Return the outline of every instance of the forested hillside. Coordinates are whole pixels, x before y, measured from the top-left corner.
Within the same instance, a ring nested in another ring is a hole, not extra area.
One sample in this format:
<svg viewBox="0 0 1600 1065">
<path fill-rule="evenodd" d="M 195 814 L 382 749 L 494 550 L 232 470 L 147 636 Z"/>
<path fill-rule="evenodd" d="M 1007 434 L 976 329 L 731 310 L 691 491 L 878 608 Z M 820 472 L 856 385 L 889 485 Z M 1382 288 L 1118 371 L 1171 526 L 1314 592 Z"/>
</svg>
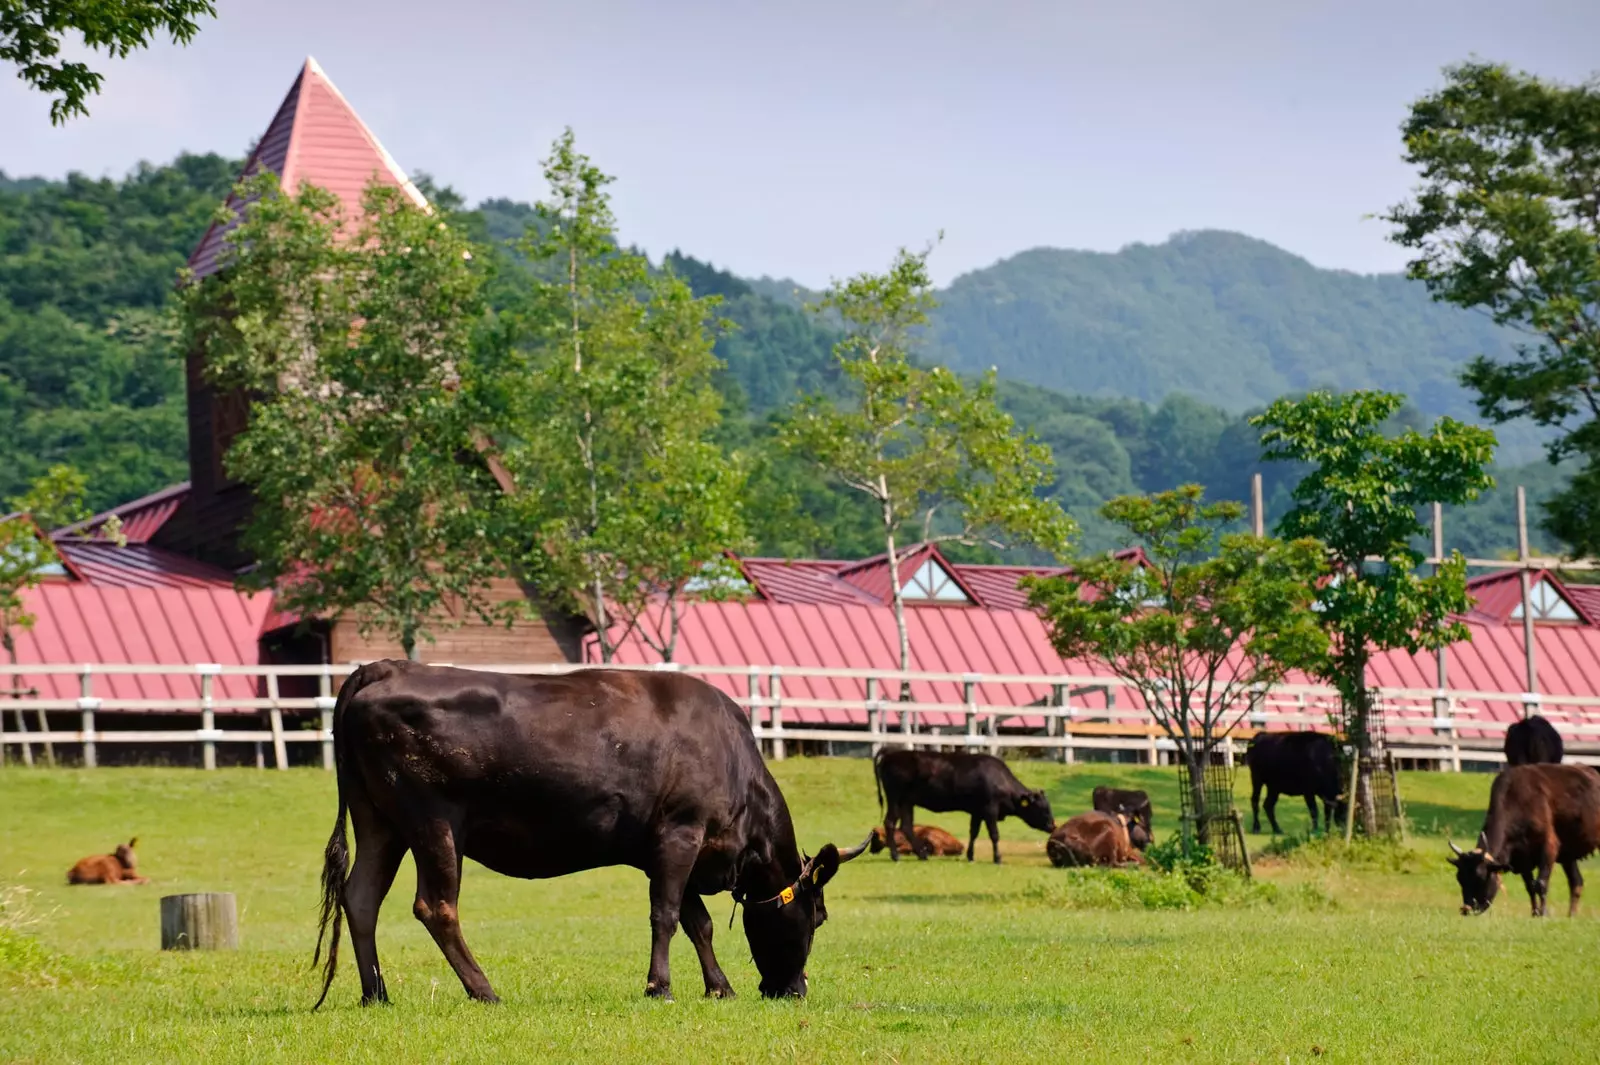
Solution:
<svg viewBox="0 0 1600 1065">
<path fill-rule="evenodd" d="M 931 329 L 929 355 L 955 368 L 975 372 L 994 365 L 1002 376 L 1076 394 L 1132 397 L 1155 403 L 1176 392 L 1237 412 L 1282 395 L 1323 386 L 1339 389 L 1376 388 L 1403 393 L 1424 413 L 1475 417 L 1470 396 L 1456 376 L 1471 356 L 1510 354 L 1509 334 L 1483 316 L 1433 302 L 1424 287 L 1397 274 L 1371 276 L 1321 269 L 1277 247 L 1236 233 L 1207 231 L 1177 235 L 1161 245 L 1136 244 L 1112 254 L 1044 248 L 1030 250 L 959 278 L 944 292 Z M 1531 458 L 1532 433 L 1513 425 L 1508 442 L 1522 458 Z"/>
<path fill-rule="evenodd" d="M 1498 339 L 1470 317 L 1434 308 L 1398 279 L 1359 278 L 1319 271 L 1272 247 L 1225 234 L 1208 234 L 1111 256 L 1035 251 L 959 281 L 945 294 L 932 353 L 961 370 L 1000 366 L 1004 406 L 1055 451 L 1059 473 L 1053 491 L 1084 524 L 1088 547 L 1113 545 L 1093 511 L 1109 496 L 1199 481 L 1216 495 L 1242 499 L 1259 464 L 1255 433 L 1244 421 L 1248 407 L 1288 389 L 1320 383 L 1383 385 L 1410 392 L 1423 412 L 1461 408 L 1452 367 L 1480 341 Z M 124 501 L 186 477 L 182 363 L 162 314 L 176 276 L 235 174 L 236 162 L 211 155 L 181 157 L 168 167 L 141 167 L 123 180 L 0 180 L 0 500 L 15 495 L 51 462 L 70 462 L 88 473 L 96 507 Z M 833 335 L 786 282 L 745 280 L 676 251 L 664 260 L 700 293 L 718 295 L 732 328 L 718 342 L 727 412 L 723 441 L 756 457 L 753 516 L 763 552 L 857 558 L 881 550 L 866 509 L 772 447 L 769 418 L 802 392 L 834 388 Z M 526 204 L 496 199 L 464 212 L 451 193 L 419 181 L 504 267 L 491 290 L 498 306 L 515 304 L 521 263 L 506 243 L 521 234 L 532 213 Z M 1483 554 L 1513 547 L 1508 494 L 1449 520 L 1452 544 Z M 1269 514 L 1283 512 L 1295 470 L 1265 467 Z M 1558 472 L 1541 467 L 1506 479 L 1529 481 L 1535 501 L 1560 481 Z M 1062 321 L 1095 341 L 1050 350 L 1048 338 Z M 1413 367 L 1396 352 L 1423 348 L 1428 336 L 1449 341 Z M 1237 337 L 1263 338 L 1232 363 L 1223 358 Z M 1079 395 L 1037 387 L 1029 376 L 1070 385 Z M 1059 293 L 1092 292 L 1088 305 Z"/>
</svg>

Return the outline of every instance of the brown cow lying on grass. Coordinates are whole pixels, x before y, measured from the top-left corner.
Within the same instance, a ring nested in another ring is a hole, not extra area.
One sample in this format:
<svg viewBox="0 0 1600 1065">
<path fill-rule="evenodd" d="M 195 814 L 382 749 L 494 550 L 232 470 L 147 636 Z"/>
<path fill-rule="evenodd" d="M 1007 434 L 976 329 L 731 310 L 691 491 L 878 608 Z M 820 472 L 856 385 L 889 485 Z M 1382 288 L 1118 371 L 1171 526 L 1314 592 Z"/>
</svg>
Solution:
<svg viewBox="0 0 1600 1065">
<path fill-rule="evenodd" d="M 939 856 L 954 856 L 962 854 L 965 848 L 956 837 L 936 826 L 920 824 L 913 827 L 913 834 L 918 842 L 918 848 L 925 854 Z M 869 851 L 876 854 L 886 849 L 884 828 L 880 825 L 874 828 Z M 914 848 L 898 827 L 895 831 L 895 845 L 898 853 L 904 855 L 914 853 Z"/>
<path fill-rule="evenodd" d="M 1048 858 L 1056 867 L 1079 866 L 1118 866 L 1131 863 L 1142 864 L 1144 859 L 1132 845 L 1128 829 L 1129 819 L 1125 814 L 1114 814 L 1096 811 L 1075 816 L 1060 825 L 1052 834 L 1046 845 Z"/>
<path fill-rule="evenodd" d="M 67 873 L 68 884 L 148 884 L 148 879 L 137 875 L 137 860 L 133 849 L 137 842 L 136 836 L 126 844 L 118 845 L 112 854 L 91 856 L 80 860 Z"/>
</svg>

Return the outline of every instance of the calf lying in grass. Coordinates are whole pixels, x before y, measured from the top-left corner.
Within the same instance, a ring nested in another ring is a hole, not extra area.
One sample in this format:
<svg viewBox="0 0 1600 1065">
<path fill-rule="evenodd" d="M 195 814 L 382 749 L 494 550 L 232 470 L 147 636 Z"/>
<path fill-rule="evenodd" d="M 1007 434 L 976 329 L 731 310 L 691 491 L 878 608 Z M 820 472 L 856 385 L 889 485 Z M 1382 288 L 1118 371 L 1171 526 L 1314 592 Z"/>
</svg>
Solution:
<svg viewBox="0 0 1600 1065">
<path fill-rule="evenodd" d="M 76 863 L 67 873 L 68 884 L 148 884 L 148 879 L 137 875 L 137 860 L 133 849 L 137 842 L 136 836 L 126 844 L 118 845 L 112 854 L 87 857 Z"/>
<path fill-rule="evenodd" d="M 1047 854 L 1052 864 L 1058 867 L 1074 866 L 1143 864 L 1143 858 L 1131 844 L 1128 827 L 1129 817 L 1121 813 L 1114 814 L 1096 811 L 1075 816 L 1058 826 L 1047 843 Z"/>
<path fill-rule="evenodd" d="M 913 831 L 916 841 L 915 847 L 900 829 L 895 829 L 895 845 L 898 853 L 904 855 L 915 853 L 920 855 L 959 856 L 965 849 L 958 839 L 946 831 L 936 826 L 920 824 L 914 826 Z M 878 826 L 873 829 L 873 834 L 870 844 L 870 853 L 877 854 L 886 848 L 884 826 Z"/>
</svg>

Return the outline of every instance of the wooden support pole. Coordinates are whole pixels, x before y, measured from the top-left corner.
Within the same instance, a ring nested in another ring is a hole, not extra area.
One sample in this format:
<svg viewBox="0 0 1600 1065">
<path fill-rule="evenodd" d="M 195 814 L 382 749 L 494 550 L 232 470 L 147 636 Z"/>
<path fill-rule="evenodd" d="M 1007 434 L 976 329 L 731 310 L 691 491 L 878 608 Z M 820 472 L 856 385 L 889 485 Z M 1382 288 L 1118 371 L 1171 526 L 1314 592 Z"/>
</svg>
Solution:
<svg viewBox="0 0 1600 1065">
<path fill-rule="evenodd" d="M 239 940 L 236 901 L 233 893 L 204 893 L 165 896 L 160 899 L 161 933 L 161 950 L 237 950 Z"/>
<path fill-rule="evenodd" d="M 1262 474 L 1258 471 L 1252 475 L 1251 496 L 1252 529 L 1255 536 L 1262 538 L 1265 534 L 1265 524 Z"/>
<path fill-rule="evenodd" d="M 23 712 L 20 708 L 14 711 L 18 734 L 23 737 L 20 745 L 24 765 L 31 768 L 34 764 L 34 758 L 31 744 L 26 738 L 28 731 Z"/>
<path fill-rule="evenodd" d="M 275 769 L 284 770 L 288 768 L 282 713 L 279 703 L 279 685 L 276 673 L 269 673 L 267 677 L 267 686 L 269 702 L 269 719 L 272 738 Z"/>
<path fill-rule="evenodd" d="M 966 733 L 968 737 L 976 737 L 978 734 L 974 678 L 969 674 L 963 681 L 963 702 L 965 706 L 965 717 Z M 965 749 L 971 749 L 970 745 Z"/>
<path fill-rule="evenodd" d="M 1526 676 L 1526 693 L 1538 694 L 1536 652 L 1534 637 L 1534 620 L 1531 602 L 1531 578 L 1527 563 L 1530 557 L 1526 514 L 1526 496 L 1524 486 L 1518 485 L 1516 493 L 1516 502 L 1519 560 L 1524 564 L 1520 572 Z M 1529 703 L 1524 701 L 1523 717 L 1529 716 Z"/>
</svg>

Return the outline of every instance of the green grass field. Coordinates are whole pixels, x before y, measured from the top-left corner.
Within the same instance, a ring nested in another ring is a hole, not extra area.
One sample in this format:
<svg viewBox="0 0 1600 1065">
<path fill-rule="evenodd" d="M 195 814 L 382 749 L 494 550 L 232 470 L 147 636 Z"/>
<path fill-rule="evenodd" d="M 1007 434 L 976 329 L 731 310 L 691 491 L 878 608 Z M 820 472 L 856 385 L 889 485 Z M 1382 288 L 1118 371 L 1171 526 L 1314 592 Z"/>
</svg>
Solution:
<svg viewBox="0 0 1600 1065">
<path fill-rule="evenodd" d="M 504 1002 L 491 1008 L 468 1002 L 440 954 L 410 914 L 414 878 L 403 868 L 378 930 L 393 1007 L 361 1010 L 348 952 L 328 1007 L 310 1014 L 318 983 L 310 970 L 320 857 L 334 815 L 333 777 L 320 771 L 0 770 L 0 885 L 23 886 L 39 919 L 30 938 L 0 932 L 0 1061 L 390 1061 L 1048 1061 L 1557 1061 L 1592 1057 L 1600 1035 L 1600 897 L 1580 919 L 1531 920 L 1519 881 L 1485 918 L 1462 919 L 1442 837 L 1474 838 L 1491 782 L 1487 775 L 1410 774 L 1401 783 L 1415 828 L 1414 853 L 1369 848 L 1338 862 L 1319 849 L 1258 863 L 1258 879 L 1271 887 L 1234 904 L 1146 910 L 1102 873 L 1050 869 L 1040 836 L 1014 820 L 1002 823 L 1004 866 L 945 858 L 922 863 L 867 856 L 844 868 L 827 893 L 831 919 L 818 934 L 806 1002 L 763 1002 L 739 926 L 727 931 L 728 896 L 711 900 L 720 957 L 741 998 L 705 1002 L 693 950 L 681 935 L 673 946 L 675 1004 L 644 999 L 648 906 L 643 875 L 614 868 L 547 882 L 512 881 L 469 864 L 460 905 L 467 938 Z M 857 843 L 878 816 L 869 767 L 863 760 L 797 759 L 775 765 L 805 846 Z M 237 893 L 244 942 L 236 955 L 159 952 L 158 896 L 207 889 Z M 1170 832 L 1177 799 L 1171 770 L 1020 763 L 1019 776 L 1048 790 L 1058 818 L 1084 809 L 1097 782 L 1149 787 Z M 63 873 L 73 861 L 137 833 L 148 887 L 67 887 Z M 1304 805 L 1285 799 L 1278 810 L 1286 831 L 1305 829 Z M 1552 911 L 1565 913 L 1565 885 L 1557 874 Z M 930 819 L 963 836 L 961 816 Z"/>
</svg>

